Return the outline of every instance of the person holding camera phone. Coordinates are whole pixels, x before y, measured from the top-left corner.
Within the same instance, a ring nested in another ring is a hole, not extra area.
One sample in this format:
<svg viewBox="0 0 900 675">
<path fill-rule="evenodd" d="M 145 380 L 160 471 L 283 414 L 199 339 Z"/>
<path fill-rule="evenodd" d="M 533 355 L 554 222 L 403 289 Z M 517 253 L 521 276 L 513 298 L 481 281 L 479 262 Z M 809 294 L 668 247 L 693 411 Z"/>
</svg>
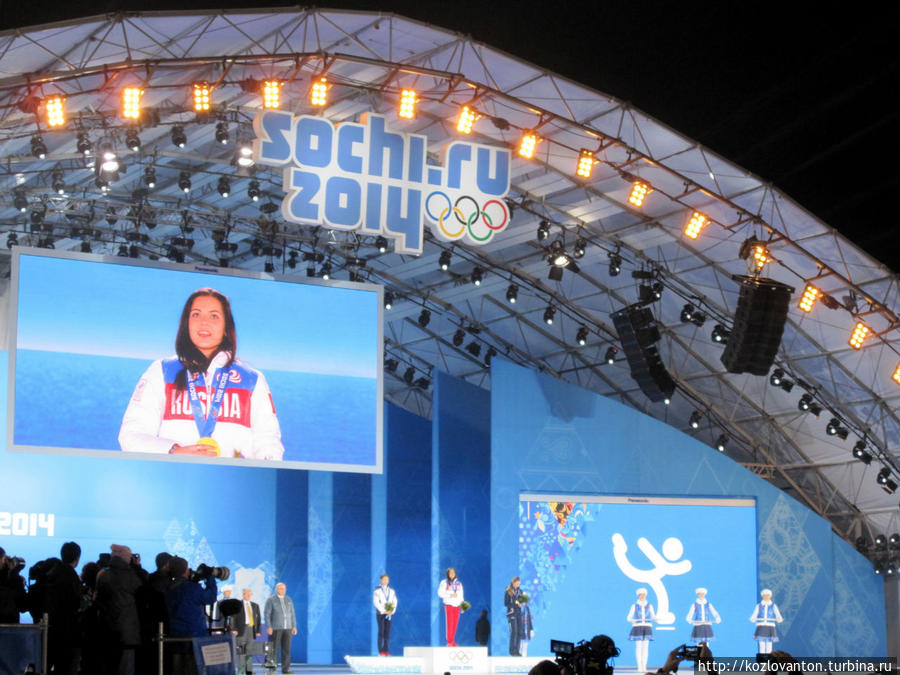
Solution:
<svg viewBox="0 0 900 675">
<path fill-rule="evenodd" d="M 721 618 L 711 603 L 706 599 L 707 593 L 707 589 L 701 587 L 696 589 L 697 598 L 689 610 L 686 619 L 693 627 L 691 634 L 691 641 L 697 644 L 703 642 L 707 643 L 714 639 L 714 634 L 711 626 L 713 621 L 717 624 L 721 622 Z"/>
<path fill-rule="evenodd" d="M 639 588 L 636 592 L 638 600 L 631 606 L 626 620 L 633 624 L 628 639 L 635 642 L 635 653 L 638 673 L 646 672 L 649 650 L 649 643 L 653 638 L 652 622 L 656 622 L 656 616 L 652 605 L 646 601 L 647 592 L 645 588 Z"/>
</svg>

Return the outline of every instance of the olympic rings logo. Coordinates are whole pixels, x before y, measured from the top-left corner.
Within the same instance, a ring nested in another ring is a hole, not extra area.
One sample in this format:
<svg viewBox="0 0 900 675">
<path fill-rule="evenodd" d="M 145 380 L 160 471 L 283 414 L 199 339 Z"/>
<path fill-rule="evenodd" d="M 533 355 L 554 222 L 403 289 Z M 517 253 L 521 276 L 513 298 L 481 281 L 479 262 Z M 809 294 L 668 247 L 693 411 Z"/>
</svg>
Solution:
<svg viewBox="0 0 900 675">
<path fill-rule="evenodd" d="M 461 651 L 451 652 L 450 655 L 450 661 L 458 663 L 467 664 L 471 659 L 471 654 L 467 651 Z"/>
<path fill-rule="evenodd" d="M 501 199 L 490 199 L 481 204 L 472 196 L 463 195 L 452 201 L 449 195 L 441 191 L 434 191 L 429 194 L 425 201 L 425 208 L 427 217 L 438 226 L 440 234 L 448 240 L 457 240 L 467 233 L 472 240 L 479 243 L 484 243 L 490 240 L 493 234 L 504 229 L 508 223 L 510 218 L 508 207 Z"/>
</svg>

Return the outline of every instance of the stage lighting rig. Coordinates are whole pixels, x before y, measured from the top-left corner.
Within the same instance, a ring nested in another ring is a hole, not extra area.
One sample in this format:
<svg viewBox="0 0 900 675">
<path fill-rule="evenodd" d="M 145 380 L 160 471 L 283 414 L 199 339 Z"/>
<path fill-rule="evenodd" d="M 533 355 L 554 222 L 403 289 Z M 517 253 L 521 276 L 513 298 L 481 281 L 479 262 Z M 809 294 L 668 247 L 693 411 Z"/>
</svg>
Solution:
<svg viewBox="0 0 900 675">
<path fill-rule="evenodd" d="M 399 365 L 398 360 L 393 358 L 387 358 L 384 362 L 384 366 L 386 371 L 390 373 L 395 373 Z"/>
<path fill-rule="evenodd" d="M 230 139 L 230 137 L 227 122 L 221 120 L 216 123 L 215 134 L 214 134 L 216 142 L 223 145 L 227 145 Z"/>
<path fill-rule="evenodd" d="M 497 350 L 492 346 L 490 346 L 484 358 L 484 362 L 487 367 L 490 367 L 493 357 L 497 355 Z"/>
<path fill-rule="evenodd" d="M 537 229 L 536 233 L 536 237 L 539 242 L 544 241 L 549 237 L 550 230 L 550 226 L 549 222 L 545 220 L 541 220 Z"/>
<path fill-rule="evenodd" d="M 455 347 L 459 347 L 463 344 L 465 337 L 465 332 L 462 328 L 458 328 L 453 335 L 452 342 Z"/>
<path fill-rule="evenodd" d="M 251 180 L 248 185 L 247 192 L 248 197 L 253 201 L 256 202 L 259 200 L 261 194 L 259 181 L 255 180 Z"/>
<path fill-rule="evenodd" d="M 798 402 L 798 410 L 805 412 L 809 412 L 815 416 L 818 417 L 822 411 L 822 407 L 816 403 L 813 396 L 808 392 L 802 395 Z"/>
<path fill-rule="evenodd" d="M 716 449 L 720 452 L 724 452 L 726 448 L 728 440 L 728 436 L 723 433 L 717 438 L 716 445 Z"/>
<path fill-rule="evenodd" d="M 383 236 L 380 235 L 376 237 L 374 244 L 375 248 L 381 253 L 386 253 L 388 246 L 388 240 Z"/>
<path fill-rule="evenodd" d="M 456 130 L 460 133 L 467 135 L 471 133 L 474 124 L 477 118 L 477 113 L 467 105 L 463 105 L 460 109 L 457 121 Z"/>
<path fill-rule="evenodd" d="M 475 267 L 471 274 L 471 282 L 476 286 L 480 286 L 483 280 L 484 276 L 484 272 L 483 268 L 479 267 Z"/>
<path fill-rule="evenodd" d="M 322 266 L 320 270 L 320 275 L 323 280 L 329 280 L 331 276 L 332 270 L 332 266 L 330 262 L 325 262 Z"/>
<path fill-rule="evenodd" d="M 54 171 L 52 177 L 52 189 L 59 195 L 65 195 L 65 185 L 62 172 L 58 171 Z"/>
<path fill-rule="evenodd" d="M 700 421 L 702 417 L 702 412 L 698 410 L 694 410 L 691 414 L 689 420 L 689 426 L 693 429 L 698 429 L 700 425 Z"/>
<path fill-rule="evenodd" d="M 684 235 L 692 240 L 696 240 L 702 231 L 709 223 L 708 217 L 700 212 L 694 211 L 684 229 Z"/>
<path fill-rule="evenodd" d="M 13 204 L 16 209 L 23 213 L 28 209 L 29 202 L 23 189 L 21 188 L 15 188 L 13 191 Z"/>
<path fill-rule="evenodd" d="M 137 130 L 133 128 L 129 128 L 126 132 L 125 141 L 125 145 L 133 152 L 138 152 L 140 149 L 142 144 L 138 134 Z"/>
<path fill-rule="evenodd" d="M 572 255 L 576 258 L 581 258 L 585 255 L 586 251 L 587 241 L 583 238 L 578 238 L 575 243 L 573 247 L 573 251 Z"/>
<path fill-rule="evenodd" d="M 780 388 L 786 392 L 790 392 L 793 388 L 795 383 L 785 376 L 785 371 L 781 368 L 775 368 L 772 372 L 769 378 L 770 384 Z"/>
<path fill-rule="evenodd" d="M 576 336 L 576 341 L 580 346 L 584 346 L 586 344 L 589 333 L 589 328 L 585 325 L 581 325 L 578 330 Z"/>
<path fill-rule="evenodd" d="M 556 310 L 553 306 L 548 306 L 544 311 L 543 316 L 543 321 L 547 324 L 552 326 L 554 318 Z"/>
<path fill-rule="evenodd" d="M 481 344 L 473 340 L 465 347 L 466 351 L 476 358 L 480 357 L 481 351 Z"/>
<path fill-rule="evenodd" d="M 156 182 L 156 175 L 155 168 L 151 165 L 149 165 L 144 168 L 143 179 L 144 184 L 149 188 L 155 188 Z"/>
<path fill-rule="evenodd" d="M 609 275 L 614 277 L 619 275 L 621 271 L 622 261 L 621 255 L 617 252 L 611 252 L 608 254 L 609 262 Z"/>
<path fill-rule="evenodd" d="M 47 148 L 40 134 L 32 136 L 30 143 L 32 155 L 38 159 L 46 159 Z"/>
<path fill-rule="evenodd" d="M 418 102 L 417 92 L 412 89 L 402 89 L 400 99 L 398 110 L 398 117 L 405 119 L 415 119 L 417 114 L 416 110 L 416 106 Z"/>
<path fill-rule="evenodd" d="M 420 313 L 417 320 L 418 325 L 423 328 L 427 327 L 431 319 L 431 312 L 427 309 L 423 309 Z"/>
<path fill-rule="evenodd" d="M 181 171 L 179 175 L 179 179 L 177 184 L 180 189 L 185 193 L 189 193 L 191 189 L 192 185 L 190 174 L 186 171 Z"/>
<path fill-rule="evenodd" d="M 607 364 L 612 365 L 615 363 L 616 356 L 618 351 L 615 346 L 610 346 L 606 351 L 604 356 L 604 360 Z"/>
<path fill-rule="evenodd" d="M 92 144 L 86 132 L 79 132 L 77 138 L 76 148 L 78 152 L 85 156 L 91 155 L 92 149 Z"/>
<path fill-rule="evenodd" d="M 187 143 L 187 137 L 182 125 L 176 125 L 172 127 L 171 134 L 171 140 L 174 145 L 180 148 L 184 148 Z"/>
<path fill-rule="evenodd" d="M 855 444 L 852 450 L 852 456 L 860 461 L 864 464 L 867 465 L 871 464 L 873 457 L 867 450 L 867 446 L 864 440 L 858 440 Z"/>
<path fill-rule="evenodd" d="M 521 138 L 518 150 L 518 155 L 523 158 L 528 159 L 532 159 L 535 154 L 537 144 L 539 139 L 536 133 L 532 131 L 526 131 Z"/>
<path fill-rule="evenodd" d="M 506 297 L 507 301 L 511 304 L 515 304 L 517 302 L 518 294 L 518 286 L 515 284 L 510 284 L 506 292 Z"/>
<path fill-rule="evenodd" d="M 594 161 L 595 163 L 594 154 L 592 151 L 583 148 L 580 152 L 576 171 L 576 175 L 581 178 L 588 179 L 591 177 Z"/>
<path fill-rule="evenodd" d="M 220 176 L 217 185 L 217 190 L 220 195 L 224 198 L 228 197 L 230 193 L 230 182 L 226 176 Z"/>
<path fill-rule="evenodd" d="M 445 250 L 440 253 L 439 259 L 439 266 L 442 271 L 448 271 L 450 264 L 452 255 L 450 251 Z"/>
<path fill-rule="evenodd" d="M 883 551 L 887 550 L 887 537 L 883 534 L 879 534 L 875 537 L 874 541 L 875 551 Z"/>
<path fill-rule="evenodd" d="M 716 324 L 713 329 L 711 336 L 712 340 L 717 343 L 722 344 L 726 344 L 731 332 L 731 331 L 721 324 Z"/>
<path fill-rule="evenodd" d="M 888 467 L 884 467 L 877 473 L 877 482 L 887 494 L 893 494 L 897 489 L 897 483 L 891 478 L 891 471 Z"/>
<path fill-rule="evenodd" d="M 404 373 L 403 379 L 408 385 L 412 385 L 414 381 L 415 375 L 415 367 L 409 366 Z"/>
<path fill-rule="evenodd" d="M 832 417 L 826 425 L 826 433 L 832 436 L 836 436 L 844 440 L 848 437 L 849 430 L 841 424 L 840 420 L 836 417 Z"/>
<path fill-rule="evenodd" d="M 706 314 L 700 310 L 694 307 L 694 305 L 690 303 L 686 303 L 680 313 L 680 319 L 682 323 L 692 323 L 700 328 L 704 325 L 706 318 Z"/>
</svg>

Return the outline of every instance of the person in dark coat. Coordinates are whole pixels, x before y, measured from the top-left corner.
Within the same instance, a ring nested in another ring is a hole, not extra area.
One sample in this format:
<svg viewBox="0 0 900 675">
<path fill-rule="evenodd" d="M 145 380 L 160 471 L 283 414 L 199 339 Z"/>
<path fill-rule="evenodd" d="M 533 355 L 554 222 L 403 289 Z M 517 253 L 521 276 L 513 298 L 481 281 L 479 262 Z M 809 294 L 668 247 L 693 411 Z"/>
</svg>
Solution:
<svg viewBox="0 0 900 675">
<path fill-rule="evenodd" d="M 27 610 L 27 593 L 24 579 L 18 571 L 23 567 L 17 560 L 8 557 L 2 547 L 0 547 L 0 623 L 6 623 L 19 624 L 21 613 Z"/>
<path fill-rule="evenodd" d="M 105 670 L 107 675 L 134 675 L 135 665 L 135 650 L 139 646 L 141 636 L 137 597 L 146 582 L 147 575 L 135 560 L 128 546 L 112 545 L 110 564 L 98 574 L 97 582 L 96 601 L 101 627 L 108 641 L 109 651 Z"/>
</svg>

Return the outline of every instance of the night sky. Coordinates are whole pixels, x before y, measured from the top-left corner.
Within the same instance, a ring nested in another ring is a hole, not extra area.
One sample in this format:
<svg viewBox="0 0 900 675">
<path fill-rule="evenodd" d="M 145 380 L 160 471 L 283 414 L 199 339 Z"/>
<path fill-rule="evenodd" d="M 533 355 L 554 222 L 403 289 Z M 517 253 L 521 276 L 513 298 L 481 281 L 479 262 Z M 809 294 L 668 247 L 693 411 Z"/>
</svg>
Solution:
<svg viewBox="0 0 900 675">
<path fill-rule="evenodd" d="M 472 36 L 477 40 L 626 101 L 773 184 L 896 271 L 900 268 L 900 230 L 890 197 L 900 192 L 900 173 L 896 156 L 900 150 L 900 106 L 897 102 L 900 85 L 900 21 L 880 5 L 811 3 L 649 2 L 430 2 L 426 1 L 326 2 L 321 7 L 393 12 Z M 176 2 L 18 0 L 0 0 L 0 30 L 118 10 L 212 9 L 251 6 L 250 1 Z M 262 7 L 291 3 L 263 2 Z"/>
</svg>

